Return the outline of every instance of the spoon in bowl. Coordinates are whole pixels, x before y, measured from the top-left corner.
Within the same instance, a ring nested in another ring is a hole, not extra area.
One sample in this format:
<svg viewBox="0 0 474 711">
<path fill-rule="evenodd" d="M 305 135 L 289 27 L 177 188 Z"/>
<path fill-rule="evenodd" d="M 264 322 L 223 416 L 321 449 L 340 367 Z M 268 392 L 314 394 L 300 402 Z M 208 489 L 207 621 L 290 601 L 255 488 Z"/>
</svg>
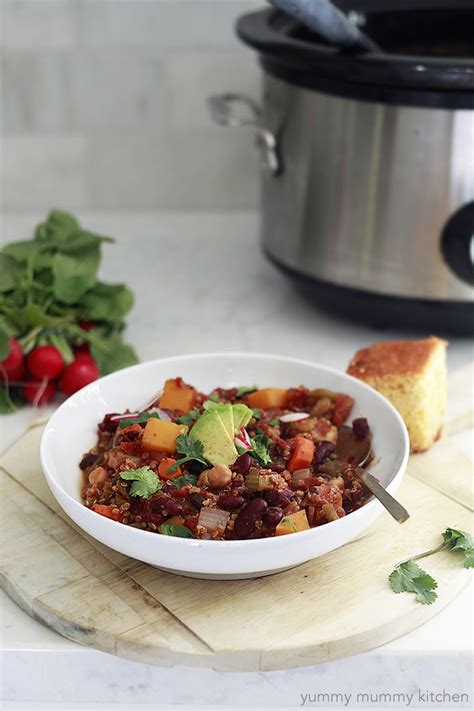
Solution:
<svg viewBox="0 0 474 711">
<path fill-rule="evenodd" d="M 349 461 L 355 465 L 355 473 L 375 497 L 381 502 L 384 507 L 398 523 L 402 523 L 409 518 L 409 514 L 405 508 L 390 494 L 386 490 L 373 475 L 363 468 L 374 457 L 369 437 L 359 440 L 354 436 L 352 428 L 344 426 L 339 429 L 338 441 L 336 448 L 336 453 L 339 459 Z"/>
</svg>

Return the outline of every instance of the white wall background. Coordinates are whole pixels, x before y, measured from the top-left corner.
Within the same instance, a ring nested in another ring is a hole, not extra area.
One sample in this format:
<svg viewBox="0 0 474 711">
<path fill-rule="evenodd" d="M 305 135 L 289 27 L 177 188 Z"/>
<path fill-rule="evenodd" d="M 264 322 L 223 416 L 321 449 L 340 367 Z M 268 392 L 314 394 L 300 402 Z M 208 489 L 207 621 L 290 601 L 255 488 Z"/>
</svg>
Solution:
<svg viewBox="0 0 474 711">
<path fill-rule="evenodd" d="M 0 0 L 2 15 L 2 192 L 4 212 L 59 208 L 146 210 L 163 209 L 239 209 L 256 207 L 258 189 L 258 161 L 251 133 L 244 129 L 227 129 L 211 124 L 204 102 L 208 94 L 221 91 L 242 91 L 259 98 L 259 71 L 254 53 L 237 41 L 233 27 L 237 16 L 263 6 L 263 2 L 244 0 Z"/>
</svg>

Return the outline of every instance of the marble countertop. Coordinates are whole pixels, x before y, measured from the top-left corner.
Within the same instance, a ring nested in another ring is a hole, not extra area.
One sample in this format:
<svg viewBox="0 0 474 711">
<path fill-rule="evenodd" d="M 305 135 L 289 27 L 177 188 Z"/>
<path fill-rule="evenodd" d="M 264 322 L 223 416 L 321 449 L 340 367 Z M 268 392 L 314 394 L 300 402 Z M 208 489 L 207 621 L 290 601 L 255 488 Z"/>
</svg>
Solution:
<svg viewBox="0 0 474 711">
<path fill-rule="evenodd" d="M 1 643 L 4 709 L 160 708 L 165 709 L 272 708 L 327 707 L 363 708 L 356 694 L 374 694 L 372 709 L 385 703 L 391 708 L 421 707 L 442 709 L 447 700 L 428 694 L 472 694 L 472 587 L 468 588 L 449 606 L 429 622 L 401 638 L 372 651 L 319 666 L 278 672 L 224 673 L 192 668 L 160 668 L 120 659 L 68 641 L 30 618 L 2 593 L 2 626 Z M 330 316 L 305 300 L 261 255 L 258 245 L 258 221 L 256 213 L 151 213 L 120 214 L 115 212 L 78 215 L 85 226 L 117 238 L 117 244 L 106 249 L 102 278 L 112 281 L 126 281 L 136 293 L 136 302 L 126 334 L 143 360 L 182 353 L 230 350 L 269 352 L 307 358 L 344 370 L 354 350 L 385 336 L 379 330 Z M 1 419 L 0 449 L 6 449 L 41 413 L 27 409 Z M 26 238 L 43 215 L 10 215 L 2 219 L 3 241 Z M 451 337 L 448 360 L 451 371 L 472 360 L 472 340 Z M 412 332 L 388 332 L 389 337 L 411 337 Z M 463 699 L 452 704 L 470 709 L 471 697 L 466 705 Z M 471 444 L 460 436 L 460 444 L 465 448 Z"/>
</svg>

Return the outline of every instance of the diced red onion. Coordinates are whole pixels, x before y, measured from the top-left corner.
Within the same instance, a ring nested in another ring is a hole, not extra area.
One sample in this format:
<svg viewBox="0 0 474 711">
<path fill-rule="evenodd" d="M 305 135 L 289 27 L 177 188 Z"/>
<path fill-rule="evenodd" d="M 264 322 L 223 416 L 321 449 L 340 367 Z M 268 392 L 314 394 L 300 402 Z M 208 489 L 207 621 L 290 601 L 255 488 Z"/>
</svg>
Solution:
<svg viewBox="0 0 474 711">
<path fill-rule="evenodd" d="M 154 405 L 154 404 L 160 397 L 163 391 L 164 390 L 160 390 L 155 396 L 144 405 L 141 409 L 141 411 L 145 411 L 147 410 Z"/>
<path fill-rule="evenodd" d="M 231 513 L 217 508 L 201 507 L 197 524 L 204 527 L 209 531 L 215 531 L 221 534 L 224 532 Z"/>
<path fill-rule="evenodd" d="M 171 421 L 172 419 L 168 413 L 164 410 L 157 407 L 153 407 L 148 410 L 133 412 L 119 415 L 115 415 L 110 418 L 111 421 L 119 421 L 125 419 L 131 419 L 139 416 L 146 413 L 153 414 L 155 413 L 159 415 L 160 419 L 166 421 Z"/>
<path fill-rule="evenodd" d="M 281 422 L 287 423 L 299 421 L 305 419 L 309 417 L 309 413 L 300 412 L 296 412 L 294 413 L 289 413 L 284 415 L 279 418 Z"/>
<path fill-rule="evenodd" d="M 172 421 L 172 419 L 168 412 L 160 408 L 156 407 L 153 407 L 147 411 L 151 414 L 155 414 L 154 413 L 158 414 L 161 420 L 166 421 Z"/>
<path fill-rule="evenodd" d="M 303 481 L 307 479 L 311 476 L 311 472 L 309 468 L 305 468 L 305 469 L 298 470 L 294 472 L 293 471 L 292 480 L 292 484 L 293 486 L 297 486 Z"/>
</svg>

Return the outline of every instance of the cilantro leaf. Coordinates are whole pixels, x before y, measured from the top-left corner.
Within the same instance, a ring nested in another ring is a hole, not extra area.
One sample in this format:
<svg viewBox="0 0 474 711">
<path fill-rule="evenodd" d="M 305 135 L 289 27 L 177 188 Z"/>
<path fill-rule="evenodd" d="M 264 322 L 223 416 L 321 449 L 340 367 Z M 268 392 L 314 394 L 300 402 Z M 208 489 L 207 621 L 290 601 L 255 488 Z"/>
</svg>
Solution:
<svg viewBox="0 0 474 711">
<path fill-rule="evenodd" d="M 198 418 L 200 413 L 195 407 L 187 413 L 177 418 L 177 423 L 189 426 L 193 424 Z"/>
<path fill-rule="evenodd" d="M 469 568 L 474 567 L 474 541 L 472 536 L 468 533 L 461 530 L 451 528 L 447 528 L 442 535 L 445 544 L 454 552 L 463 552 L 463 561 L 464 567 Z"/>
<path fill-rule="evenodd" d="M 204 459 L 204 447 L 201 441 L 195 439 L 189 435 L 184 434 L 177 437 L 176 442 L 176 449 L 178 453 L 186 455 L 184 457 L 176 461 L 177 462 L 168 469 L 169 473 L 175 472 L 177 468 L 190 461 L 197 461 L 206 466 L 208 466 L 208 462 Z"/>
<path fill-rule="evenodd" d="M 257 408 L 253 408 L 252 411 L 254 420 L 255 419 L 260 419 L 261 417 L 261 410 Z"/>
<path fill-rule="evenodd" d="M 280 420 L 279 418 L 272 418 L 274 419 L 270 420 L 268 424 L 271 426 L 277 426 L 279 424 Z"/>
<path fill-rule="evenodd" d="M 155 413 L 143 412 L 136 416 L 127 419 L 123 419 L 119 420 L 118 429 L 123 429 L 133 424 L 139 424 L 148 421 L 148 419 L 161 419 L 159 414 Z"/>
<path fill-rule="evenodd" d="M 133 482 L 129 490 L 130 495 L 146 499 L 150 498 L 150 497 L 163 487 L 156 473 L 148 466 L 144 466 L 136 469 L 127 470 L 120 472 L 120 477 L 125 480 Z"/>
<path fill-rule="evenodd" d="M 163 535 L 185 538 L 195 538 L 194 534 L 190 529 L 183 525 L 166 523 L 161 524 L 159 528 L 160 533 Z"/>
<path fill-rule="evenodd" d="M 264 466 L 270 462 L 271 458 L 269 454 L 269 446 L 272 441 L 263 434 L 257 434 L 251 439 L 252 449 L 247 451 L 258 460 L 260 464 Z"/>
<path fill-rule="evenodd" d="M 169 483 L 176 488 L 180 488 L 188 484 L 192 485 L 196 485 L 198 480 L 198 476 L 193 474 L 188 473 L 178 477 L 171 479 Z"/>
<path fill-rule="evenodd" d="M 245 386 L 238 388 L 236 393 L 236 397 L 241 398 L 243 395 L 251 393 L 257 390 L 259 386 L 253 385 L 255 386 Z"/>
<path fill-rule="evenodd" d="M 412 592 L 416 594 L 416 600 L 422 604 L 431 604 L 436 600 L 437 596 L 435 591 L 438 583 L 412 560 L 408 560 L 396 567 L 389 577 L 389 581 L 393 591 L 396 593 L 407 592 Z"/>
</svg>

